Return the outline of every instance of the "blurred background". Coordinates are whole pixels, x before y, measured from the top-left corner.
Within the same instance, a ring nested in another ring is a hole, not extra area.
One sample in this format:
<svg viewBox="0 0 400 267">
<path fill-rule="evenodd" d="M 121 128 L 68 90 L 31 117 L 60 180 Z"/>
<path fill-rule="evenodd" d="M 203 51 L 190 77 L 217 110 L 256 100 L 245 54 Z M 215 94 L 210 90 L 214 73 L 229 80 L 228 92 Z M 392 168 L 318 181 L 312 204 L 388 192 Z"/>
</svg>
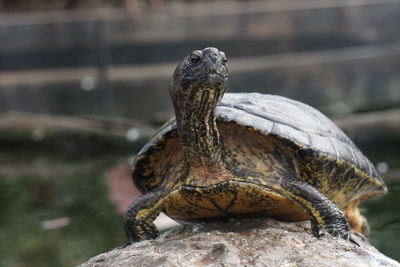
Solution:
<svg viewBox="0 0 400 267">
<path fill-rule="evenodd" d="M 93 256 L 125 243 L 121 213 L 138 194 L 130 179 L 130 164 L 135 155 L 157 128 L 173 115 L 167 86 L 177 63 L 192 50 L 214 46 L 224 51 L 229 58 L 230 92 L 257 92 L 283 95 L 312 105 L 334 120 L 355 142 L 378 168 L 390 190 L 386 196 L 362 204 L 362 211 L 368 218 L 371 228 L 370 242 L 388 256 L 400 261 L 400 125 L 400 0 L 350 0 L 188 1 L 136 0 L 0 0 L 0 266 L 74 266 Z M 170 224 L 161 220 L 158 225 L 165 228 Z"/>
</svg>

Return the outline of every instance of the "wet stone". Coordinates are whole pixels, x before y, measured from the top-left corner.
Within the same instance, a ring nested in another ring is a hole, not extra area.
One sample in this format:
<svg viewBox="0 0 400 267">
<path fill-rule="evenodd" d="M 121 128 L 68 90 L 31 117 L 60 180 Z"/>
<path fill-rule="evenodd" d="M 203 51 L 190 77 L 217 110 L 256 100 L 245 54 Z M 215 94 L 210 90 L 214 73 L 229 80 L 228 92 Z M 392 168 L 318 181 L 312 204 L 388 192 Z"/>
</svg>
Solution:
<svg viewBox="0 0 400 267">
<path fill-rule="evenodd" d="M 184 226 L 168 231 L 155 240 L 136 243 L 122 249 L 115 249 L 107 253 L 101 254 L 80 265 L 82 267 L 90 267 L 158 266 L 226 266 L 321 266 L 325 267 L 336 266 L 352 267 L 379 266 L 396 266 L 400 267 L 399 263 L 385 256 L 357 235 L 353 236 L 363 247 L 358 247 L 348 241 L 327 235 L 320 238 L 312 236 L 309 222 L 286 223 L 266 218 L 258 218 L 256 219 L 235 219 L 225 222 L 215 222 Z"/>
</svg>

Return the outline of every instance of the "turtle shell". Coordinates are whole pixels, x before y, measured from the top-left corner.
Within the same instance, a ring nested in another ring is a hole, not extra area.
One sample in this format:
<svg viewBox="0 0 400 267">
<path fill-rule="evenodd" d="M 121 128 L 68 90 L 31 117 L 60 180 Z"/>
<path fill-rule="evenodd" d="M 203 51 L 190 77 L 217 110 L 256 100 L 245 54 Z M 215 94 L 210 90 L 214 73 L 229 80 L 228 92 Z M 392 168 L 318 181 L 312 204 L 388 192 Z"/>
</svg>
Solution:
<svg viewBox="0 0 400 267">
<path fill-rule="evenodd" d="M 301 158 L 305 161 L 304 165 L 312 165 L 313 160 L 324 159 L 325 163 L 318 166 L 330 166 L 330 173 L 334 172 L 345 179 L 352 179 L 362 191 L 354 192 L 354 197 L 346 197 L 346 201 L 365 198 L 385 192 L 386 188 L 373 165 L 344 133 L 333 122 L 320 112 L 306 104 L 280 96 L 255 93 L 226 93 L 215 111 L 218 128 L 227 123 L 235 123 L 239 127 L 244 127 L 249 130 L 256 131 L 265 136 L 273 136 L 284 141 L 297 151 L 301 151 Z M 183 157 L 176 128 L 176 122 L 174 117 L 164 125 L 160 129 L 142 149 L 138 154 L 134 162 L 133 178 L 136 185 L 143 193 L 161 185 L 166 176 L 156 171 L 158 166 L 162 165 L 164 160 L 168 159 L 171 166 L 183 161 Z M 307 182 L 317 184 L 317 179 L 326 179 L 322 176 L 313 178 L 312 172 Z M 346 168 L 335 168 L 345 164 Z M 350 188 L 347 194 L 353 194 Z M 345 184 L 338 181 L 339 186 Z M 352 171 L 348 173 L 349 165 Z M 360 182 L 364 185 L 359 186 Z"/>
</svg>

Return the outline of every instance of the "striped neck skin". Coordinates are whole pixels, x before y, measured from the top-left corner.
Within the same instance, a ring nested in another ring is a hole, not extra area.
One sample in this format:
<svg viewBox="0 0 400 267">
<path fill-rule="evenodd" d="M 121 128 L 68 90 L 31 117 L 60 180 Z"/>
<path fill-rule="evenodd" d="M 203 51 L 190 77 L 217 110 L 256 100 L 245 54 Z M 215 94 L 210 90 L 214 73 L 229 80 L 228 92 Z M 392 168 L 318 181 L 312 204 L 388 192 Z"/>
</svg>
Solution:
<svg viewBox="0 0 400 267">
<path fill-rule="evenodd" d="M 227 87 L 227 80 L 228 74 L 226 54 L 216 48 L 209 47 L 202 50 L 195 50 L 184 59 L 177 67 L 172 78 L 169 90 L 175 111 L 178 132 L 184 154 L 186 166 L 191 169 L 196 169 L 199 173 L 206 172 L 215 174 L 219 173 L 225 168 L 222 162 L 223 146 L 218 130 L 214 113 L 216 107 L 221 100 L 224 93 Z"/>
<path fill-rule="evenodd" d="M 202 85 L 190 84 L 186 89 L 173 98 L 174 105 L 177 124 L 177 128 L 184 154 L 186 163 L 189 168 L 193 168 L 207 172 L 216 173 L 224 168 L 222 160 L 223 144 L 219 134 L 214 113 L 216 107 L 222 97 L 225 90 L 225 84 L 220 88 L 205 87 Z"/>
</svg>

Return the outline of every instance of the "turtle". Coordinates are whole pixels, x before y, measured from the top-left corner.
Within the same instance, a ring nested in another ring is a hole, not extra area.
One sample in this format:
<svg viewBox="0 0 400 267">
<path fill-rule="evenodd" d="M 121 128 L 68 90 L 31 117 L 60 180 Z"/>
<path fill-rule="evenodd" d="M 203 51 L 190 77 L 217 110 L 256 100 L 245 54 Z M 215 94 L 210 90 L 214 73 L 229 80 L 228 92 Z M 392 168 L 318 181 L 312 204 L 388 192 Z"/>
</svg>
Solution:
<svg viewBox="0 0 400 267">
<path fill-rule="evenodd" d="M 358 204 L 365 199 L 386 193 L 387 188 L 373 165 L 347 136 L 329 119 L 319 111 L 306 104 L 281 96 L 256 93 L 225 93 L 228 86 L 228 76 L 227 59 L 224 53 L 216 48 L 210 47 L 201 50 L 196 50 L 187 55 L 176 68 L 170 83 L 169 90 L 176 116 L 162 126 L 139 152 L 134 160 L 132 177 L 136 186 L 143 194 L 130 205 L 124 217 L 124 227 L 130 243 L 157 238 L 159 232 L 153 222 L 161 212 L 179 222 L 193 223 L 241 217 L 268 217 L 290 222 L 310 220 L 312 233 L 316 237 L 329 234 L 357 243 L 352 237 L 351 230 L 368 234 L 367 220 L 360 213 Z"/>
</svg>

